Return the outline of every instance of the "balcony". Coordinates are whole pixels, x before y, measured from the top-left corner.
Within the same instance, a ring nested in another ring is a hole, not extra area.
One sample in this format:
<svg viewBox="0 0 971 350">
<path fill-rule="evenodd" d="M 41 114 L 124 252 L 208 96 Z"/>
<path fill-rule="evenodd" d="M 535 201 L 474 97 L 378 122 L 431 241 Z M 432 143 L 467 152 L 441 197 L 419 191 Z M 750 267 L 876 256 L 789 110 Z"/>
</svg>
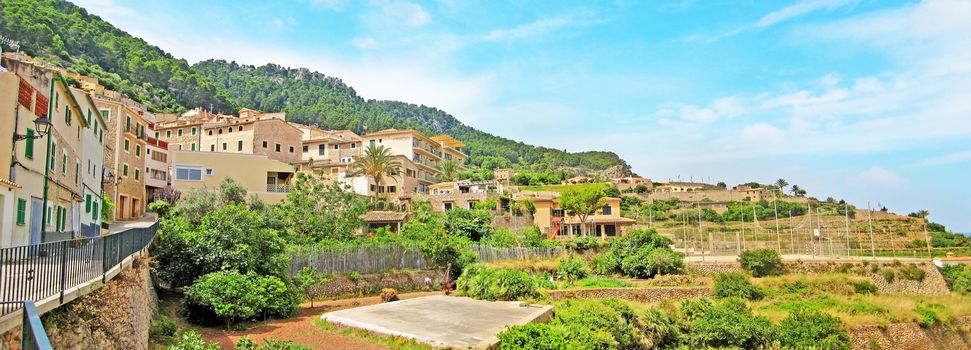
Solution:
<svg viewBox="0 0 971 350">
<path fill-rule="evenodd" d="M 267 184 L 267 192 L 276 193 L 289 193 L 290 191 L 290 187 L 292 187 L 288 184 Z"/>
</svg>

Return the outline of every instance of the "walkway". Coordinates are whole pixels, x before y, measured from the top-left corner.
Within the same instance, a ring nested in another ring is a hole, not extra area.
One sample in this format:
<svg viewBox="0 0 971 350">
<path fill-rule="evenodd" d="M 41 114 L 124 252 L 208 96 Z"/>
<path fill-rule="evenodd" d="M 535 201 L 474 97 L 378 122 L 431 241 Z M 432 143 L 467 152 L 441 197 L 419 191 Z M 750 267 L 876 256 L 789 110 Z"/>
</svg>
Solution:
<svg viewBox="0 0 971 350">
<path fill-rule="evenodd" d="M 144 216 L 139 218 L 129 220 L 113 222 L 109 224 L 108 234 L 112 234 L 133 228 L 142 228 L 149 227 L 157 221 L 156 214 L 152 213 L 148 213 Z"/>
</svg>

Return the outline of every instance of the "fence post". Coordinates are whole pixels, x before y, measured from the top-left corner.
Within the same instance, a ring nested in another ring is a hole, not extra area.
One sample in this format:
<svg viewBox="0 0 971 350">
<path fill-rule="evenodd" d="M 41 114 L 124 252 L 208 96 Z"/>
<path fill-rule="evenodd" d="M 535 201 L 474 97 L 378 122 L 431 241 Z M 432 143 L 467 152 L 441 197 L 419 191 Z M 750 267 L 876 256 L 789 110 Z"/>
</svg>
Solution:
<svg viewBox="0 0 971 350">
<path fill-rule="evenodd" d="M 64 297 L 64 293 L 66 281 L 66 265 L 67 245 L 68 241 L 64 240 L 66 241 L 61 241 L 61 270 L 60 293 L 59 302 L 63 304 Z"/>
<path fill-rule="evenodd" d="M 102 243 L 102 268 L 103 274 L 102 279 L 102 283 L 106 283 L 107 265 L 107 246 L 106 242 L 109 236 L 103 236 L 100 240 Z"/>
</svg>

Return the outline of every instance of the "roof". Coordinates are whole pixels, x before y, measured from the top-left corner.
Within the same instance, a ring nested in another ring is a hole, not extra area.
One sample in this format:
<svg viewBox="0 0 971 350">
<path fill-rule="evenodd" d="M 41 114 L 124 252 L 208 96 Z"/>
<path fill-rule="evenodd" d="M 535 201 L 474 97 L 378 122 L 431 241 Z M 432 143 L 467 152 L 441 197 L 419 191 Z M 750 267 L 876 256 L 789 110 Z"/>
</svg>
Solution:
<svg viewBox="0 0 971 350">
<path fill-rule="evenodd" d="M 404 221 L 408 214 L 403 212 L 385 211 L 370 211 L 360 216 L 360 218 L 366 222 L 370 223 L 375 222 L 397 222 Z"/>
<path fill-rule="evenodd" d="M 439 135 L 431 137 L 431 139 L 444 145 L 453 148 L 458 148 L 466 146 L 461 142 L 455 139 L 448 135 Z"/>
</svg>

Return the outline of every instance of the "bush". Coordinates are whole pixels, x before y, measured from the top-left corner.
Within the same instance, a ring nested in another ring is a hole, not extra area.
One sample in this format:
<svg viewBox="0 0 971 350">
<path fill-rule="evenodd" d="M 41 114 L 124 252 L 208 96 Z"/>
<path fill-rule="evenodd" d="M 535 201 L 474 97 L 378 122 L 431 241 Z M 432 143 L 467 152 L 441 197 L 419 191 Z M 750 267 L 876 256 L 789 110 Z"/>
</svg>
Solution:
<svg viewBox="0 0 971 350">
<path fill-rule="evenodd" d="M 952 321 L 952 316 L 944 305 L 935 303 L 920 303 L 912 310 L 920 316 L 920 320 L 918 322 L 921 327 L 928 328 L 938 325 L 947 324 Z"/>
<path fill-rule="evenodd" d="M 753 349 L 764 348 L 772 341 L 775 329 L 771 321 L 763 317 L 754 316 L 751 311 L 741 299 L 727 299 L 716 305 L 709 308 L 690 323 L 691 332 L 688 338 L 692 348 L 711 347 L 735 347 L 745 349 Z"/>
<path fill-rule="evenodd" d="M 633 287 L 636 285 L 627 281 L 609 277 L 593 276 L 576 281 L 577 282 L 573 285 L 578 288 L 622 288 Z"/>
<path fill-rule="evenodd" d="M 887 283 L 893 283 L 895 279 L 896 275 L 895 271 L 892 269 L 887 269 L 883 270 L 882 274 L 884 279 Z"/>
<path fill-rule="evenodd" d="M 606 252 L 608 253 L 599 254 L 592 257 L 589 262 L 593 272 L 599 275 L 610 275 L 618 270 L 620 264 L 616 256 L 611 252 Z"/>
<path fill-rule="evenodd" d="M 494 300 L 515 300 L 521 298 L 535 296 L 537 287 L 536 282 L 527 272 L 510 269 L 491 269 L 479 264 L 473 264 L 465 269 L 457 282 L 457 290 L 475 299 Z"/>
<path fill-rule="evenodd" d="M 513 326 L 498 334 L 498 338 L 500 342 L 499 350 L 518 350 L 522 349 L 543 350 L 558 350 L 567 348 L 567 341 L 565 332 L 561 327 L 557 327 L 546 323 L 531 323 L 523 325 Z"/>
<path fill-rule="evenodd" d="M 256 318 L 257 316 L 268 317 L 287 317 L 295 314 L 298 297 L 282 280 L 273 276 L 243 275 L 236 272 L 215 272 L 203 276 L 186 289 L 183 304 L 183 312 L 187 318 L 196 323 L 209 324 L 214 321 L 224 321 L 227 327 L 235 322 Z"/>
<path fill-rule="evenodd" d="M 380 297 L 383 303 L 384 302 L 390 302 L 399 300 L 399 298 L 396 290 L 392 288 L 383 288 L 380 293 Z"/>
<path fill-rule="evenodd" d="M 651 278 L 658 275 L 676 273 L 682 270 L 684 264 L 682 255 L 667 249 L 657 248 L 649 246 L 643 246 L 633 254 L 628 256 L 621 261 L 621 269 L 625 275 L 636 278 Z"/>
<path fill-rule="evenodd" d="M 565 243 L 566 247 L 576 252 L 582 252 L 591 249 L 597 248 L 601 245 L 601 241 L 597 238 L 592 236 L 578 236 L 570 239 Z"/>
<path fill-rule="evenodd" d="M 644 337 L 646 348 L 651 349 L 655 349 L 669 347 L 677 343 L 682 335 L 682 330 L 677 321 L 664 312 L 660 310 L 652 308 L 647 310 L 641 317 L 641 329 Z"/>
<path fill-rule="evenodd" d="M 167 217 L 170 211 L 171 207 L 170 203 L 163 200 L 158 200 L 151 202 L 147 207 L 147 211 L 155 213 L 160 217 Z"/>
<path fill-rule="evenodd" d="M 162 314 L 156 313 L 151 322 L 149 333 L 149 338 L 153 340 L 155 343 L 162 344 L 170 344 L 174 343 L 179 329 L 175 322 L 168 317 Z"/>
<path fill-rule="evenodd" d="M 777 274 L 782 272 L 783 267 L 780 256 L 775 250 L 766 248 L 759 248 L 761 249 L 747 250 L 742 252 L 739 258 L 742 267 L 755 277 L 762 277 Z"/>
<path fill-rule="evenodd" d="M 797 310 L 781 321 L 778 328 L 778 338 L 783 346 L 787 348 L 798 349 L 850 349 L 850 338 L 841 321 L 837 318 L 819 311 Z"/>
<path fill-rule="evenodd" d="M 242 336 L 235 344 L 235 350 L 310 350 L 310 348 L 306 346 L 300 345 L 290 341 L 283 341 L 270 338 L 265 339 L 263 344 L 258 345 L 248 336 Z"/>
<path fill-rule="evenodd" d="M 853 281 L 851 283 L 854 289 L 855 293 L 860 294 L 877 294 L 878 290 L 876 285 L 870 281 Z"/>
<path fill-rule="evenodd" d="M 912 264 L 899 267 L 898 270 L 903 278 L 908 280 L 917 281 L 923 281 L 926 276 L 926 272 L 918 266 Z"/>
<path fill-rule="evenodd" d="M 585 345 L 592 346 L 583 348 L 601 348 L 605 345 L 609 348 L 628 348 L 637 343 L 636 326 L 636 316 L 631 308 L 625 302 L 615 299 L 607 299 L 603 300 L 568 300 L 556 305 L 556 322 L 566 327 L 568 331 L 567 336 L 572 339 L 590 339 Z"/>
<path fill-rule="evenodd" d="M 583 259 L 572 255 L 559 260 L 560 261 L 557 267 L 557 273 L 566 279 L 569 284 L 573 284 L 574 281 L 585 278 L 589 273 L 587 268 Z"/>
<path fill-rule="evenodd" d="M 179 342 L 175 345 L 168 347 L 168 350 L 219 350 L 218 344 L 205 342 L 199 334 L 194 331 L 187 331 L 182 334 Z"/>
<path fill-rule="evenodd" d="M 965 268 L 961 273 L 956 276 L 951 284 L 951 287 L 953 291 L 966 295 L 971 294 L 971 268 Z"/>
<path fill-rule="evenodd" d="M 720 273 L 716 278 L 714 285 L 714 295 L 719 298 L 726 298 L 735 297 L 750 300 L 759 300 L 763 298 L 765 294 L 761 289 L 753 285 L 746 274 L 739 272 Z"/>
<path fill-rule="evenodd" d="M 518 245 L 517 241 L 518 241 L 517 235 L 508 230 L 499 229 L 501 230 L 492 231 L 489 235 L 482 239 L 481 243 L 489 246 L 503 248 L 514 247 Z"/>
</svg>

